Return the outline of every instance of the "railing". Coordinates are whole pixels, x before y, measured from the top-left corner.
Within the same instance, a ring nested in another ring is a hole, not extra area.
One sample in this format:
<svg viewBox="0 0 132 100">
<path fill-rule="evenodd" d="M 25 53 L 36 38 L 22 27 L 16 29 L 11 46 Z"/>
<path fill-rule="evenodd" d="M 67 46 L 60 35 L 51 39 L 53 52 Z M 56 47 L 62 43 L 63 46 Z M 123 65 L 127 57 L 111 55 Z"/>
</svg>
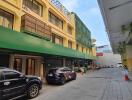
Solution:
<svg viewBox="0 0 132 100">
<path fill-rule="evenodd" d="M 67 17 L 68 20 L 71 20 L 71 15 L 70 17 L 71 13 L 61 4 L 58 0 L 49 0 L 50 3 L 61 12 L 63 13 L 65 17 Z"/>
</svg>

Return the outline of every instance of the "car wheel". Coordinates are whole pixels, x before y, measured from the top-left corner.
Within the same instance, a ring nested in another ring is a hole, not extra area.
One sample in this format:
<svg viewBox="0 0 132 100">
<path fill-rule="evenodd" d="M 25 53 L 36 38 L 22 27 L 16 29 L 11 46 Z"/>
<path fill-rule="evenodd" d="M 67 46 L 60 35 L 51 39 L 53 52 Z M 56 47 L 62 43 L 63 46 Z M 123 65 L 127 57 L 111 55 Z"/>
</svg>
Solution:
<svg viewBox="0 0 132 100">
<path fill-rule="evenodd" d="M 64 85 L 66 81 L 65 77 L 62 77 L 61 80 L 61 85 Z"/>
<path fill-rule="evenodd" d="M 36 98 L 34 97 L 38 96 L 39 92 L 39 86 L 36 84 L 34 84 L 30 86 L 28 90 L 28 96 L 31 100 L 31 98 Z"/>
</svg>

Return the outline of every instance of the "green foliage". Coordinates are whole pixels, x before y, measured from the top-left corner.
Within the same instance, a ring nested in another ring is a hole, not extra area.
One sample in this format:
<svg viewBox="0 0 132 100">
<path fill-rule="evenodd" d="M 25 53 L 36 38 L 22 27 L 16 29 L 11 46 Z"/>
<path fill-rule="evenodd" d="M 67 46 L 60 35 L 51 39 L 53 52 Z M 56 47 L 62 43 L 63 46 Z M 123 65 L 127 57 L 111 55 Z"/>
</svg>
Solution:
<svg viewBox="0 0 132 100">
<path fill-rule="evenodd" d="M 121 42 L 118 44 L 117 51 L 118 53 L 122 55 L 125 51 L 126 47 L 126 46 L 125 42 Z"/>
<path fill-rule="evenodd" d="M 121 29 L 123 34 L 124 33 L 127 31 L 130 31 L 128 32 L 132 33 L 132 22 L 128 25 L 122 25 Z"/>
</svg>

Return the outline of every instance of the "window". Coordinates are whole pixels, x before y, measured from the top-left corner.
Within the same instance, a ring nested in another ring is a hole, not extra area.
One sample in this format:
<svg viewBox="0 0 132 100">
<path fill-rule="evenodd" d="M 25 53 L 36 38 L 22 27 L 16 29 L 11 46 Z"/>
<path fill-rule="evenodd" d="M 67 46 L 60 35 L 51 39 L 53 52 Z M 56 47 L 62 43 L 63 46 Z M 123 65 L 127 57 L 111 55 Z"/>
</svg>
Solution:
<svg viewBox="0 0 132 100">
<path fill-rule="evenodd" d="M 28 75 L 35 75 L 35 59 L 33 59 L 29 58 L 28 60 L 27 58 L 27 62 L 26 73 Z"/>
<path fill-rule="evenodd" d="M 23 8 L 27 9 L 24 7 L 27 7 L 34 12 L 39 15 L 42 16 L 43 12 L 42 14 L 43 10 L 43 7 L 40 3 L 35 0 L 23 0 Z"/>
<path fill-rule="evenodd" d="M 68 47 L 71 48 L 72 48 L 72 41 L 68 41 Z"/>
<path fill-rule="evenodd" d="M 53 13 L 49 12 L 49 21 L 53 24 L 61 29 L 63 29 L 63 21 L 54 15 Z"/>
<path fill-rule="evenodd" d="M 0 10 L 0 25 L 8 28 L 13 29 L 13 25 L 14 15 L 5 11 L 1 9 Z"/>
<path fill-rule="evenodd" d="M 80 45 L 76 44 L 76 50 L 80 51 L 79 50 L 79 46 Z"/>
<path fill-rule="evenodd" d="M 20 58 L 15 58 L 14 61 L 14 69 L 18 71 L 22 72 L 22 59 Z"/>
<path fill-rule="evenodd" d="M 20 77 L 21 74 L 18 73 L 13 71 L 4 71 L 3 74 L 5 78 L 5 80 L 11 79 L 15 79 Z"/>
<path fill-rule="evenodd" d="M 52 36 L 52 42 L 58 44 L 63 45 L 63 38 L 54 34 Z"/>
<path fill-rule="evenodd" d="M 84 52 L 84 47 L 82 47 L 82 52 Z"/>
<path fill-rule="evenodd" d="M 88 49 L 86 49 L 86 53 L 88 53 Z"/>
<path fill-rule="evenodd" d="M 68 34 L 72 35 L 72 27 L 68 26 L 67 29 Z"/>
</svg>

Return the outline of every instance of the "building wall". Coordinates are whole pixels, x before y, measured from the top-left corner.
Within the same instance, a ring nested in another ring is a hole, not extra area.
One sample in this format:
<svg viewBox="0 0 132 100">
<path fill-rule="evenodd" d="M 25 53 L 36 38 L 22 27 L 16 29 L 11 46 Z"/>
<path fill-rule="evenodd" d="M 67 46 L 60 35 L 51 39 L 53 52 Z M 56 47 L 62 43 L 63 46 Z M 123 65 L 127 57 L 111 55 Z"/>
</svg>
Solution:
<svg viewBox="0 0 132 100">
<path fill-rule="evenodd" d="M 63 37 L 63 46 L 68 47 L 68 42 L 69 40 L 72 41 L 72 49 L 76 49 L 76 43 L 77 45 L 76 39 L 75 22 L 75 18 L 74 14 L 71 13 L 69 16 L 71 18 L 69 19 L 61 12 L 51 3 L 50 4 L 50 0 L 37 0 L 43 7 L 43 12 L 42 16 L 40 16 L 32 11 L 28 9 L 25 10 L 22 6 L 23 0 L 0 0 L 0 8 L 4 10 L 13 14 L 14 16 L 14 22 L 13 29 L 17 31 L 20 31 L 21 29 L 21 16 L 22 16 L 27 13 L 30 14 L 40 20 L 44 22 L 48 25 L 51 26 L 52 33 L 53 33 L 59 36 Z M 49 21 L 49 11 L 53 13 L 56 16 L 62 20 L 63 20 L 63 29 L 61 29 L 57 27 L 51 23 Z M 84 45 L 80 44 L 79 43 L 80 48 L 79 46 L 79 51 L 82 52 L 82 47 L 84 48 L 83 52 L 87 54 L 86 49 L 88 49 L 90 48 Z M 72 29 L 72 35 L 68 34 L 67 32 L 67 28 L 69 25 Z"/>
<path fill-rule="evenodd" d="M 52 0 L 35 0 L 37 1 L 43 6 L 42 15 L 39 15 L 34 12 L 30 9 L 22 5 L 24 0 L 0 0 L 0 9 L 1 9 L 14 15 L 13 28 L 13 30 L 20 32 L 23 32 L 21 28 L 22 24 L 22 16 L 26 14 L 33 16 L 36 19 L 42 22 L 51 27 L 51 33 L 52 33 L 62 38 L 63 38 L 63 46 L 68 48 L 68 41 L 71 41 L 72 43 L 72 49 L 76 50 L 76 45 L 79 44 L 79 51 L 85 53 L 89 54 L 93 56 L 95 56 L 95 49 L 87 46 L 83 44 L 77 42 L 76 40 L 75 15 L 71 13 L 69 13 L 68 18 L 60 11 L 50 2 Z M 17 53 L 15 54 L 10 54 L 9 57 L 9 65 L 12 69 L 14 65 L 14 59 L 16 55 L 19 55 L 22 60 L 22 70 L 21 72 L 26 74 L 27 61 L 25 61 L 29 58 L 35 58 L 35 75 L 43 77 L 45 75 L 47 63 L 43 60 L 41 56 L 33 57 L 34 54 L 25 54 L 27 55 Z M 63 29 L 59 28 L 55 25 L 50 22 L 49 19 L 49 11 L 55 15 L 55 16 L 63 21 Z M 67 30 L 69 25 L 72 30 L 72 32 L 70 35 Z M 63 62 L 62 60 L 57 62 L 59 63 L 58 64 Z M 68 63 L 72 63 L 70 62 L 68 61 Z M 61 63 L 60 65 L 62 66 Z M 91 38 L 90 36 L 89 38 Z M 51 41 L 52 43 L 52 40 Z"/>
<path fill-rule="evenodd" d="M 132 50 L 132 46 L 131 45 L 127 45 L 126 48 L 126 56 L 125 54 L 126 58 L 125 56 L 126 60 L 125 58 L 126 62 L 126 66 L 127 66 L 129 71 L 132 71 L 132 52 L 131 54 Z"/>
<path fill-rule="evenodd" d="M 115 66 L 118 64 L 116 63 L 121 63 L 121 56 L 118 54 L 113 54 L 112 52 L 110 53 L 103 53 L 103 56 L 98 56 L 97 59 L 97 64 L 101 65 L 102 66 L 106 66 L 104 65 L 109 66 L 114 65 Z"/>
</svg>

